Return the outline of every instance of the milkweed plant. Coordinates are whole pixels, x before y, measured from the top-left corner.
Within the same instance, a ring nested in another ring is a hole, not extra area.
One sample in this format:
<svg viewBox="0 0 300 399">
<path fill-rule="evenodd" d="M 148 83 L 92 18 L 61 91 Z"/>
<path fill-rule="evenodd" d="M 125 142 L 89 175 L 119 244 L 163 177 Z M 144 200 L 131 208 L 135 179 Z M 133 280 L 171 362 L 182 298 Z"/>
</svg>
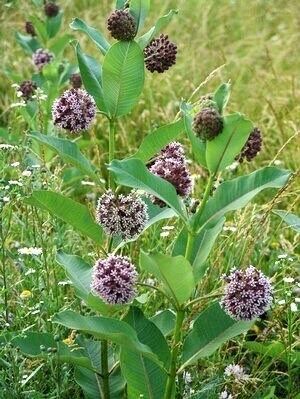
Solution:
<svg viewBox="0 0 300 399">
<path fill-rule="evenodd" d="M 240 335 L 245 335 L 259 317 L 272 310 L 274 291 L 271 279 L 255 265 L 233 263 L 222 277 L 218 289 L 208 293 L 201 281 L 209 273 L 208 258 L 223 228 L 227 215 L 244 207 L 261 191 L 270 188 L 283 190 L 292 175 L 289 171 L 271 166 L 228 180 L 224 172 L 233 163 L 251 162 L 262 149 L 262 133 L 258 125 L 239 112 L 227 113 L 226 108 L 230 98 L 230 82 L 221 84 L 213 93 L 204 94 L 195 101 L 178 99 L 179 108 L 176 118 L 150 132 L 122 159 L 117 155 L 127 150 L 117 148 L 117 136 L 132 134 L 119 128 L 123 117 L 128 118 L 138 102 L 148 75 L 166 74 L 176 63 L 180 50 L 168 35 L 168 25 L 177 13 L 175 9 L 158 19 L 152 28 L 144 33 L 143 26 L 150 9 L 150 0 L 118 0 L 107 20 L 107 31 L 102 33 L 76 17 L 69 26 L 80 37 L 85 34 L 94 46 L 93 56 L 87 54 L 71 33 L 61 34 L 62 9 L 54 1 L 43 4 L 44 18 L 34 16 L 24 24 L 25 33 L 17 33 L 17 40 L 29 56 L 35 70 L 32 79 L 16 82 L 15 87 L 21 105 L 20 112 L 28 125 L 30 148 L 44 165 L 50 169 L 54 154 L 83 173 L 99 188 L 93 214 L 84 205 L 58 192 L 47 190 L 34 191 L 24 201 L 65 221 L 92 240 L 97 255 L 92 265 L 61 247 L 57 254 L 57 261 L 64 269 L 86 311 L 81 313 L 66 309 L 54 315 L 51 322 L 59 325 L 62 332 L 72 331 L 71 344 L 54 335 L 46 345 L 58 353 L 57 359 L 75 365 L 78 382 L 88 398 L 170 399 L 183 397 L 182 380 L 188 378 L 188 370 L 202 358 L 210 356 L 225 343 Z M 83 134 L 87 137 L 100 120 L 107 130 L 100 133 L 107 138 L 107 148 L 99 148 L 107 156 L 104 165 L 94 164 L 80 150 L 77 141 Z M 174 231 L 173 241 L 164 252 L 146 246 L 142 236 L 150 234 L 148 228 L 164 220 L 172 220 Z M 15 342 L 26 354 L 44 357 L 46 349 L 42 332 L 33 341 L 29 333 L 19 337 Z M 191 154 L 192 162 L 207 174 L 207 185 L 196 189 L 202 194 L 195 196 L 195 185 L 187 153 Z M 162 304 L 159 313 L 148 314 L 147 299 L 149 292 Z M 75 51 L 77 64 L 73 65 L 62 55 L 70 42 Z M 235 372 L 247 378 L 239 365 L 230 365 L 227 374 Z M 227 398 L 232 397 L 226 390 L 213 397 Z M 84 247 L 77 250 L 84 253 Z"/>
</svg>

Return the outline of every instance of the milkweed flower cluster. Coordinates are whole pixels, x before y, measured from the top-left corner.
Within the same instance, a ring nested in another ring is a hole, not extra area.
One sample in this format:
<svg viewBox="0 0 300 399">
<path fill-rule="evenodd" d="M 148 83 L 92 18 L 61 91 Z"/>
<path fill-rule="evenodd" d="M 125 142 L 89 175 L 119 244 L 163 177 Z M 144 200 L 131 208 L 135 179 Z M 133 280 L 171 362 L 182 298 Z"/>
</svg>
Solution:
<svg viewBox="0 0 300 399">
<path fill-rule="evenodd" d="M 35 93 L 37 88 L 37 84 L 34 82 L 30 80 L 26 80 L 16 86 L 17 90 L 17 95 L 18 97 L 22 97 L 26 102 L 32 99 Z"/>
<path fill-rule="evenodd" d="M 75 73 L 70 76 L 70 82 L 73 88 L 76 89 L 81 88 L 82 84 L 82 79 L 80 74 L 79 73 Z"/>
<path fill-rule="evenodd" d="M 224 309 L 233 319 L 249 321 L 254 319 L 262 314 L 269 309 L 272 301 L 272 287 L 268 278 L 253 266 L 249 266 L 246 270 L 240 270 L 232 269 L 230 276 L 225 276 L 224 279 L 227 283 L 225 290 L 224 296 L 221 301 L 221 305 Z"/>
<path fill-rule="evenodd" d="M 58 15 L 59 11 L 59 7 L 56 3 L 52 2 L 47 2 L 46 4 L 45 2 L 44 9 L 45 15 L 50 18 L 52 18 Z"/>
<path fill-rule="evenodd" d="M 187 197 L 191 193 L 192 187 L 192 179 L 190 173 L 188 169 L 183 147 L 180 143 L 176 142 L 172 142 L 164 148 L 161 152 L 149 166 L 149 170 L 154 174 L 166 180 L 174 186 L 177 192 L 177 194 L 183 197 Z M 153 202 L 159 205 L 163 205 L 162 201 L 158 199 L 154 199 Z"/>
<path fill-rule="evenodd" d="M 48 51 L 48 50 L 40 48 L 34 53 L 33 52 L 32 59 L 33 63 L 37 68 L 40 72 L 42 70 L 44 66 L 50 63 L 53 59 L 53 54 Z"/>
<path fill-rule="evenodd" d="M 203 140 L 211 140 L 218 136 L 222 132 L 223 128 L 223 119 L 219 112 L 216 108 L 210 106 L 204 108 L 194 117 L 193 124 L 193 129 L 198 137 Z"/>
<path fill-rule="evenodd" d="M 244 381 L 248 379 L 249 377 L 249 375 L 245 373 L 245 371 L 243 367 L 237 364 L 230 364 L 225 368 L 224 375 L 226 377 L 233 377 L 235 380 L 240 381 Z"/>
<path fill-rule="evenodd" d="M 116 10 L 112 12 L 107 21 L 107 27 L 113 38 L 124 41 L 130 41 L 135 37 L 137 29 L 136 23 L 134 17 L 130 13 L 128 9 L 124 10 Z"/>
<path fill-rule="evenodd" d="M 58 126 L 73 133 L 76 133 L 87 129 L 91 126 L 96 114 L 96 105 L 94 100 L 84 89 L 71 89 L 64 92 L 62 96 L 57 99 L 53 104 L 52 109 L 52 113 L 53 123 Z"/>
<path fill-rule="evenodd" d="M 237 159 L 241 164 L 245 159 L 249 162 L 255 158 L 258 154 L 260 151 L 262 147 L 262 135 L 261 130 L 256 127 L 255 127 L 250 134 L 248 139 L 246 143 L 242 149 L 241 152 L 237 158 Z"/>
<path fill-rule="evenodd" d="M 32 23 L 33 22 L 27 21 L 25 23 L 25 32 L 33 37 L 36 36 L 35 28 L 34 27 Z"/>
<path fill-rule="evenodd" d="M 177 48 L 176 44 L 170 41 L 169 40 L 167 35 L 161 34 L 158 38 L 154 39 L 148 44 L 144 50 L 145 61 L 146 67 L 151 73 L 155 72 L 162 73 L 168 70 L 172 66 L 176 64 Z"/>
<path fill-rule="evenodd" d="M 131 193 L 127 195 L 122 194 L 118 195 L 111 190 L 109 190 L 99 198 L 96 211 L 96 219 L 98 223 L 102 225 L 106 233 L 110 235 L 118 235 L 126 240 L 131 239 L 139 235 L 143 230 L 148 219 L 147 205 L 143 200 L 134 193 Z"/>
<path fill-rule="evenodd" d="M 136 294 L 135 287 L 138 275 L 135 266 L 130 261 L 128 257 L 117 255 L 109 255 L 109 257 L 105 259 L 100 259 L 96 261 L 93 269 L 91 285 L 91 289 L 94 294 L 101 297 L 107 304 L 126 304 L 132 301 Z"/>
</svg>

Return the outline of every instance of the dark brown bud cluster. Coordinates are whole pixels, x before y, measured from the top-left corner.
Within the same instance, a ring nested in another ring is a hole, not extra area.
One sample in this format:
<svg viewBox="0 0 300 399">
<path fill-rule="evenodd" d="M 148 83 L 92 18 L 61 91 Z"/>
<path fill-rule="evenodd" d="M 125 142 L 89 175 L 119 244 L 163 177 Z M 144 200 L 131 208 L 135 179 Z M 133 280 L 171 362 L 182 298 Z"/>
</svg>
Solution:
<svg viewBox="0 0 300 399">
<path fill-rule="evenodd" d="M 124 10 L 116 10 L 112 12 L 107 21 L 107 27 L 113 38 L 120 41 L 130 41 L 135 37 L 137 28 L 135 19 L 130 13 L 128 9 Z"/>
<path fill-rule="evenodd" d="M 262 135 L 260 130 L 256 127 L 255 127 L 250 134 L 250 135 L 246 143 L 242 149 L 241 152 L 237 158 L 237 159 L 241 164 L 245 159 L 249 162 L 257 156 L 257 155 L 260 151 L 262 146 Z"/>
<path fill-rule="evenodd" d="M 35 82 L 29 80 L 25 80 L 19 85 L 18 90 L 17 90 L 21 97 L 26 101 L 30 100 L 34 94 L 37 88 L 37 86 Z"/>
<path fill-rule="evenodd" d="M 70 76 L 70 82 L 73 88 L 76 89 L 81 88 L 82 84 L 82 82 L 81 75 L 79 73 L 75 73 Z"/>
<path fill-rule="evenodd" d="M 44 6 L 44 11 L 46 16 L 50 18 L 57 16 L 59 12 L 59 7 L 56 3 L 52 2 L 47 2 Z"/>
<path fill-rule="evenodd" d="M 25 32 L 33 37 L 36 36 L 35 28 L 34 27 L 32 23 L 33 22 L 27 21 L 25 23 Z"/>
<path fill-rule="evenodd" d="M 146 67 L 150 72 L 154 72 L 163 73 L 176 63 L 177 49 L 177 45 L 169 41 L 167 35 L 161 34 L 158 39 L 153 39 L 149 44 L 144 50 L 145 61 Z"/>
<path fill-rule="evenodd" d="M 213 107 L 206 107 L 201 110 L 195 117 L 193 121 L 193 129 L 200 139 L 205 140 L 212 140 L 222 132 L 223 126 L 223 119 L 217 109 Z"/>
</svg>

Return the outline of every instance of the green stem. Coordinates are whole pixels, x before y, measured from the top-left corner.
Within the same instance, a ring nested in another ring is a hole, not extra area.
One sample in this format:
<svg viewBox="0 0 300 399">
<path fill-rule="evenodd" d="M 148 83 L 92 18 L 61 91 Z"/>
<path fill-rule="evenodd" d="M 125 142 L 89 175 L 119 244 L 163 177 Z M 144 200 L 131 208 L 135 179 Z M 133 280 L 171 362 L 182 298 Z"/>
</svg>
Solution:
<svg viewBox="0 0 300 399">
<path fill-rule="evenodd" d="M 208 182 L 204 193 L 203 198 L 198 211 L 197 214 L 198 219 L 199 217 L 199 221 L 202 215 L 205 208 L 207 202 L 209 198 L 214 181 L 215 177 L 215 174 L 213 174 L 209 176 Z"/>
<path fill-rule="evenodd" d="M 108 344 L 107 340 L 103 340 L 102 342 L 101 340 L 101 371 L 102 379 L 103 385 L 102 383 L 103 389 L 103 399 L 109 399 L 110 397 L 109 377 L 108 358 Z"/>
<path fill-rule="evenodd" d="M 116 128 L 115 121 L 114 119 L 110 119 L 109 122 L 109 162 L 110 164 L 113 160 L 115 155 L 115 132 Z M 114 187 L 114 182 L 112 173 L 109 170 L 109 188 L 113 189 Z"/>
<path fill-rule="evenodd" d="M 164 399 L 171 399 L 174 387 L 176 375 L 176 371 L 177 359 L 179 349 L 181 341 L 181 332 L 185 314 L 185 312 L 182 308 L 177 311 L 176 323 L 173 341 L 173 346 L 171 354 L 171 362 L 169 372 Z"/>
</svg>

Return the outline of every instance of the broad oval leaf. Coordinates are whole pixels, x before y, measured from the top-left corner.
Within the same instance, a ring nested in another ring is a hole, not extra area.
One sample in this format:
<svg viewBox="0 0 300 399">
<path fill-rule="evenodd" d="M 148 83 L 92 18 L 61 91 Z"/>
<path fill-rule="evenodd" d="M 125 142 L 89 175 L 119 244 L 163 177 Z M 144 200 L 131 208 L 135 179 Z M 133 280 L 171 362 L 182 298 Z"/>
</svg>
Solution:
<svg viewBox="0 0 300 399">
<path fill-rule="evenodd" d="M 203 228 L 204 225 L 208 224 L 212 226 L 216 224 L 218 220 L 228 212 L 240 209 L 246 205 L 254 197 L 263 190 L 269 188 L 280 188 L 284 186 L 288 180 L 290 172 L 286 170 L 282 170 L 275 167 L 265 167 L 254 172 L 248 175 L 242 176 L 222 183 L 216 190 L 213 197 L 209 199 L 203 214 L 196 214 L 193 220 L 193 224 L 196 229 Z"/>
<path fill-rule="evenodd" d="M 106 54 L 103 65 L 103 87 L 106 106 L 109 113 L 112 118 L 119 117 L 128 114 L 137 102 L 143 88 L 144 82 L 144 59 L 142 51 L 136 42 L 132 41 L 126 42 L 116 42 Z"/>
<path fill-rule="evenodd" d="M 140 45 L 141 49 L 144 49 L 151 40 L 160 33 L 160 31 L 167 27 L 167 26 L 171 21 L 174 15 L 178 14 L 178 10 L 173 9 L 169 11 L 169 13 L 159 18 L 155 24 L 151 29 L 138 39 L 138 44 Z"/>
<path fill-rule="evenodd" d="M 163 334 L 165 336 L 169 336 L 174 331 L 176 320 L 176 315 L 174 311 L 169 309 L 167 309 L 157 313 L 150 319 L 160 330 Z"/>
<path fill-rule="evenodd" d="M 49 148 L 57 153 L 65 160 L 76 167 L 80 170 L 85 174 L 89 176 L 100 185 L 102 185 L 98 177 L 95 172 L 95 168 L 90 162 L 80 151 L 75 143 L 67 139 L 63 139 L 51 136 L 47 136 L 43 134 L 36 132 L 32 132 L 29 136 L 40 143 L 45 145 Z"/>
<path fill-rule="evenodd" d="M 230 83 L 223 83 L 218 87 L 213 96 L 213 98 L 217 105 L 220 114 L 222 114 L 229 100 L 230 95 L 230 91 L 231 87 Z"/>
<path fill-rule="evenodd" d="M 142 269 L 154 275 L 163 286 L 165 291 L 168 296 L 173 298 L 177 304 L 181 305 L 189 299 L 193 291 L 195 284 L 192 267 L 188 261 L 182 256 L 173 257 L 168 255 L 160 254 L 147 254 L 141 250 L 140 257 L 140 265 Z"/>
<path fill-rule="evenodd" d="M 186 220 L 186 213 L 178 197 L 174 186 L 165 180 L 151 173 L 141 161 L 137 159 L 127 159 L 120 161 L 114 160 L 107 168 L 114 173 L 116 181 L 119 184 L 134 188 L 143 190 L 148 193 L 162 200 L 178 214 L 182 219 Z"/>
<path fill-rule="evenodd" d="M 146 356 L 159 364 L 162 364 L 158 359 L 156 354 L 153 353 L 149 347 L 143 344 L 138 340 L 137 335 L 133 328 L 125 322 L 117 319 L 104 317 L 90 316 L 83 316 L 75 312 L 69 310 L 65 310 L 55 315 L 52 320 L 55 323 L 61 324 L 70 329 L 82 331 L 92 335 L 97 338 L 107 340 L 133 351 L 144 354 Z"/>
<path fill-rule="evenodd" d="M 37 50 L 42 47 L 41 45 L 36 38 L 30 36 L 24 35 L 18 32 L 16 32 L 15 36 L 17 41 L 25 51 L 27 53 L 31 55 L 33 53 Z"/>
<path fill-rule="evenodd" d="M 273 213 L 277 215 L 290 227 L 298 233 L 300 233 L 300 218 L 296 215 L 284 210 L 273 210 Z"/>
<path fill-rule="evenodd" d="M 84 21 L 78 18 L 76 18 L 70 23 L 70 28 L 74 30 L 78 30 L 83 32 L 88 35 L 88 36 L 100 50 L 104 56 L 110 47 L 110 45 L 108 42 L 101 33 L 94 28 L 85 23 Z"/>
<path fill-rule="evenodd" d="M 136 21 L 137 27 L 137 32 L 140 31 L 144 24 L 144 22 L 149 13 L 150 9 L 150 0 L 131 0 L 130 3 L 130 12 L 134 17 Z"/>
<path fill-rule="evenodd" d="M 179 372 L 189 365 L 196 363 L 198 359 L 209 356 L 215 352 L 222 344 L 240 334 L 244 333 L 249 330 L 253 322 L 245 321 L 236 321 L 230 318 L 223 310 L 218 303 L 214 303 L 201 313 L 195 321 L 192 329 L 184 341 L 182 354 L 181 365 Z"/>
<path fill-rule="evenodd" d="M 248 138 L 253 128 L 252 122 L 244 117 L 242 114 L 237 113 L 223 117 L 224 125 L 223 130 L 217 137 L 210 141 L 207 141 L 206 146 L 206 160 L 207 166 L 211 173 L 216 173 L 223 170 L 227 166 L 231 164 L 242 149 Z"/>
<path fill-rule="evenodd" d="M 98 109 L 104 112 L 106 111 L 106 106 L 105 104 L 103 92 L 101 80 L 101 65 L 94 58 L 89 56 L 82 51 L 78 42 L 75 47 L 77 58 L 81 76 L 83 81 L 84 86 L 88 92 L 94 99 L 97 105 Z"/>
<path fill-rule="evenodd" d="M 89 237 L 97 243 L 102 245 L 103 239 L 103 229 L 95 222 L 87 208 L 87 207 L 77 202 L 58 193 L 47 190 L 41 190 L 39 191 L 34 191 L 31 196 L 25 199 L 25 202 L 29 204 L 47 211 L 54 216 L 59 218 L 72 226 L 83 234 Z"/>
<path fill-rule="evenodd" d="M 46 19 L 46 29 L 48 37 L 51 38 L 55 37 L 56 35 L 59 31 L 61 27 L 63 15 L 63 13 L 61 10 L 57 15 Z"/>
<path fill-rule="evenodd" d="M 137 158 L 145 162 L 149 160 L 168 144 L 172 141 L 178 138 L 184 130 L 184 123 L 183 119 L 181 119 L 173 123 L 162 126 L 147 135 L 143 140 L 137 152 L 133 156 L 133 158 Z"/>
</svg>

